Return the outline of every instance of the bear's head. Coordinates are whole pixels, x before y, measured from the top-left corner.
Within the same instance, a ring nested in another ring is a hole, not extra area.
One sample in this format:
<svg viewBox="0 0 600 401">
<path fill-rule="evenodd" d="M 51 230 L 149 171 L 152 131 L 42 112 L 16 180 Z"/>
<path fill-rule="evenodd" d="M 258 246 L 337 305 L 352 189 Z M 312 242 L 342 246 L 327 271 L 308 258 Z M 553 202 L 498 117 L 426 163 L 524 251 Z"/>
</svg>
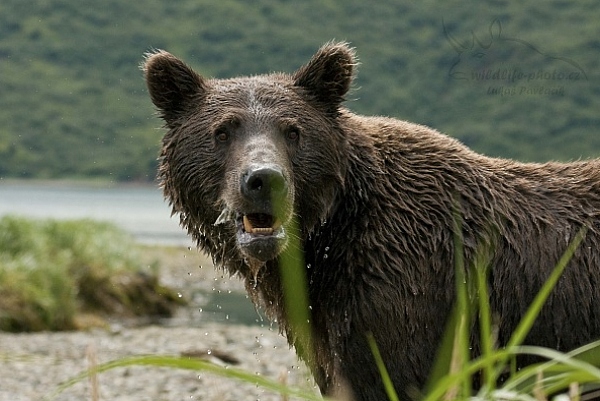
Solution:
<svg viewBox="0 0 600 401">
<path fill-rule="evenodd" d="M 164 138 L 160 158 L 159 177 L 166 197 L 188 231 L 219 265 L 247 261 L 262 263 L 275 259 L 285 249 L 293 224 L 299 224 L 301 235 L 308 235 L 326 219 L 343 186 L 347 159 L 345 134 L 340 127 L 341 105 L 352 81 L 355 59 L 353 50 L 343 43 L 331 43 L 322 47 L 308 63 L 292 74 L 274 74 L 228 79 L 208 79 L 198 74 L 183 62 L 169 53 L 160 51 L 147 55 L 143 68 L 150 96 L 169 129 Z"/>
</svg>

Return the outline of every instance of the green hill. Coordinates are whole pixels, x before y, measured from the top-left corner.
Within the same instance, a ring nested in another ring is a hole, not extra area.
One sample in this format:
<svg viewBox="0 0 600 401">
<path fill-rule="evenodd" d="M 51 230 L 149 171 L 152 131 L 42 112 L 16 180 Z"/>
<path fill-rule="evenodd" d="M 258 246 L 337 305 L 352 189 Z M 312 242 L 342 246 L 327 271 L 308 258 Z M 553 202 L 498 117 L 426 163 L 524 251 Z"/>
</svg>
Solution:
<svg viewBox="0 0 600 401">
<path fill-rule="evenodd" d="M 427 124 L 458 138 L 482 153 L 525 160 L 570 159 L 600 156 L 600 87 L 597 75 L 600 51 L 597 23 L 600 19 L 600 8 L 593 0 L 514 3 L 502 0 L 473 3 L 456 2 L 343 1 L 231 1 L 184 0 L 175 2 L 152 0 L 138 2 L 71 0 L 3 0 L 0 4 L 0 177 L 70 178 L 77 177 L 106 177 L 118 180 L 153 180 L 162 124 L 154 115 L 138 66 L 144 52 L 154 48 L 165 49 L 186 60 L 205 75 L 221 77 L 281 70 L 294 71 L 323 43 L 331 39 L 346 40 L 354 45 L 362 62 L 349 107 L 359 113 L 388 115 Z M 563 77 L 578 71 L 578 79 Z M 512 79 L 501 76 L 512 73 Z"/>
</svg>

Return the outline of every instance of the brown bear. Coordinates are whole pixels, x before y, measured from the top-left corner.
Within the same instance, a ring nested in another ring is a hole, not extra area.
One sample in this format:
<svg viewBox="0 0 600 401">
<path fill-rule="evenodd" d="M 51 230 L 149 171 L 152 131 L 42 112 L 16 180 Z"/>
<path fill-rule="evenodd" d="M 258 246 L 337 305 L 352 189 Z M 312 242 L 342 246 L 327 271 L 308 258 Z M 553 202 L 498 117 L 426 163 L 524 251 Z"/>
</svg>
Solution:
<svg viewBox="0 0 600 401">
<path fill-rule="evenodd" d="M 173 55 L 160 50 L 147 56 L 143 67 L 150 96 L 167 126 L 160 157 L 159 177 L 166 197 L 199 247 L 213 257 L 215 264 L 244 279 L 253 299 L 273 317 L 308 364 L 323 394 L 336 395 L 341 385 L 347 386 L 354 400 L 386 400 L 386 394 L 365 335 L 372 333 L 398 394 L 405 400 L 413 389 L 423 388 L 431 367 L 454 301 L 455 214 L 460 214 L 464 259 L 471 263 L 481 243 L 493 250 L 489 264 L 489 302 L 498 322 L 497 344 L 503 345 L 580 228 L 587 227 L 587 233 L 525 342 L 566 351 L 600 337 L 600 161 L 529 164 L 483 156 L 468 149 L 456 140 L 427 127 L 389 118 L 357 116 L 342 105 L 352 82 L 356 61 L 354 51 L 345 43 L 327 43 L 305 65 L 290 75 L 282 73 L 227 79 L 205 79 Z M 304 255 L 314 352 L 304 351 L 286 317 L 280 267 L 282 255 L 289 251 L 292 236 Z"/>
</svg>

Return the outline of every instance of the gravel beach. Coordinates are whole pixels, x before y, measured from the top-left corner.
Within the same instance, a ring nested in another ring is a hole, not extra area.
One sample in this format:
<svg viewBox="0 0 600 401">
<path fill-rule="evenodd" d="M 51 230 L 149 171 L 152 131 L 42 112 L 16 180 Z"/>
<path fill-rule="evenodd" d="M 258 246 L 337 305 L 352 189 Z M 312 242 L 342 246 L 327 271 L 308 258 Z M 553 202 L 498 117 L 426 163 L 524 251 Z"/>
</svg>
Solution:
<svg viewBox="0 0 600 401">
<path fill-rule="evenodd" d="M 230 323 L 228 316 L 216 318 L 214 314 L 204 312 L 202 306 L 213 293 L 250 303 L 243 296 L 243 287 L 239 280 L 223 277 L 212 268 L 212 264 L 194 250 L 172 249 L 160 262 L 161 281 L 175 289 L 190 300 L 190 306 L 182 309 L 174 318 L 157 325 L 143 325 L 124 322 L 111 322 L 110 328 L 76 332 L 11 334 L 0 332 L 0 401 L 19 401 L 40 400 L 53 394 L 60 384 L 92 366 L 125 357 L 153 354 L 168 355 L 204 354 L 214 362 L 226 366 L 234 366 L 248 372 L 318 393 L 305 366 L 297 360 L 294 351 L 290 350 L 284 337 L 266 321 L 261 325 L 246 325 Z M 153 400 L 286 400 L 286 398 L 253 385 L 207 373 L 187 370 L 134 366 L 117 368 L 97 375 L 97 387 L 88 380 L 81 381 L 53 398 L 61 401 L 82 400 Z M 147 257 L 153 257 L 153 250 L 149 248 Z M 258 321 L 258 314 L 250 309 Z"/>
<path fill-rule="evenodd" d="M 265 328 L 211 323 L 202 328 L 162 327 L 153 326 L 121 330 L 115 333 L 105 331 L 22 334 L 0 334 L 0 401 L 19 401 L 40 400 L 52 394 L 60 384 L 88 368 L 93 358 L 100 364 L 122 357 L 148 354 L 177 355 L 184 353 L 201 353 L 208 350 L 216 354 L 223 353 L 236 360 L 234 367 L 269 378 L 311 389 L 312 379 L 308 378 L 304 367 L 299 367 L 293 351 L 288 348 L 286 340 L 275 332 Z M 253 385 L 205 373 L 185 370 L 134 366 L 114 369 L 98 375 L 99 400 L 137 400 L 283 400 L 282 396 L 273 394 Z M 63 401 L 94 400 L 91 381 L 85 380 L 69 388 L 54 399 Z M 220 360 L 214 360 L 219 364 L 228 365 Z"/>
</svg>

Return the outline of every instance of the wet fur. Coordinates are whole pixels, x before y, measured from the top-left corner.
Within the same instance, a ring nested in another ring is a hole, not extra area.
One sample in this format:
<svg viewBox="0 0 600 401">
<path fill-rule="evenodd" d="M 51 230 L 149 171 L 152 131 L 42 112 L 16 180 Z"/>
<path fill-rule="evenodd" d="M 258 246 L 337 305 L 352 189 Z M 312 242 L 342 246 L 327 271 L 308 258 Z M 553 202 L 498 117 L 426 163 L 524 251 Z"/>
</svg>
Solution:
<svg viewBox="0 0 600 401">
<path fill-rule="evenodd" d="M 250 110 L 253 100 L 262 105 L 265 120 L 289 117 L 302 126 L 301 143 L 280 153 L 294 187 L 293 213 L 298 219 L 306 269 L 316 350 L 314 356 L 300 352 L 313 371 L 317 383 L 325 394 L 337 394 L 339 385 L 349 385 L 356 400 L 386 400 L 378 371 L 365 341 L 365 333 L 372 332 L 401 398 L 424 385 L 454 298 L 454 211 L 457 204 L 462 220 L 465 260 L 471 263 L 479 246 L 490 250 L 490 305 L 499 325 L 498 344 L 504 344 L 530 302 L 582 225 L 589 228 L 586 236 L 549 299 L 525 343 L 565 350 L 574 348 L 600 337 L 600 234 L 600 162 L 528 164 L 478 155 L 455 140 L 427 127 L 393 119 L 355 115 L 340 105 L 350 87 L 355 63 L 354 52 L 344 44 L 326 44 L 307 65 L 291 75 L 280 74 L 225 80 L 206 80 L 166 52 L 148 55 L 144 68 L 151 97 L 167 124 L 158 172 L 167 198 L 200 248 L 212 256 L 217 266 L 243 278 L 254 301 L 267 310 L 294 344 L 295 337 L 286 320 L 277 259 L 260 266 L 248 266 L 236 247 L 234 230 L 230 224 L 214 224 L 225 207 L 236 204 L 235 190 L 226 189 L 235 184 L 242 155 L 226 158 L 231 154 L 215 147 L 211 132 L 234 102 L 240 110 Z"/>
</svg>

